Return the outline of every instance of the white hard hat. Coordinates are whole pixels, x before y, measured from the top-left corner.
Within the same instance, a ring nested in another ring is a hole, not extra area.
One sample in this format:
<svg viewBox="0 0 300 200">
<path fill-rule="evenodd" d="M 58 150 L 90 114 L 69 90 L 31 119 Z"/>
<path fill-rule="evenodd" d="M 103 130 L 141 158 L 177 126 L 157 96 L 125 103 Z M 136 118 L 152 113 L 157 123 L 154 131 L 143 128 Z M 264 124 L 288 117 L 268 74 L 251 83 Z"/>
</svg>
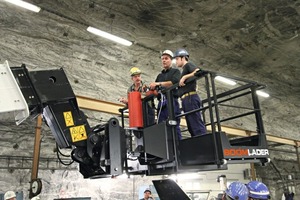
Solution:
<svg viewBox="0 0 300 200">
<path fill-rule="evenodd" d="M 40 197 L 38 196 L 34 196 L 36 197 L 31 198 L 31 200 L 40 200 Z"/>
<path fill-rule="evenodd" d="M 171 58 L 172 60 L 174 56 L 172 51 L 170 50 L 166 50 L 164 51 L 163 51 L 162 55 L 169 55 Z"/>
<path fill-rule="evenodd" d="M 4 196 L 4 200 L 8 200 L 8 199 L 16 197 L 16 196 L 15 192 L 11 191 L 7 191 Z"/>
</svg>

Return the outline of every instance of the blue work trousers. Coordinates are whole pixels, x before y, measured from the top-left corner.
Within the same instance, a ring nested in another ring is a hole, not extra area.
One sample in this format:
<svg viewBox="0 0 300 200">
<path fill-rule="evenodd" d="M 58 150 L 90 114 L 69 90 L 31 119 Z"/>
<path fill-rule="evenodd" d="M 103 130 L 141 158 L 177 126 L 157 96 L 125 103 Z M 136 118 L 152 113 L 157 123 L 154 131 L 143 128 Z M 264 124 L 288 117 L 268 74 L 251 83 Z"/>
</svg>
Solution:
<svg viewBox="0 0 300 200">
<path fill-rule="evenodd" d="M 169 118 L 168 113 L 167 100 L 165 99 L 161 99 L 158 103 L 157 113 L 158 123 L 160 123 L 167 120 Z M 174 99 L 173 104 L 174 106 L 175 116 L 181 114 L 178 99 Z M 180 118 L 177 118 L 176 120 L 177 124 L 176 126 L 176 130 L 178 137 L 179 141 L 180 140 L 182 139 L 180 127 Z"/>
<path fill-rule="evenodd" d="M 200 110 L 191 114 L 189 114 L 185 116 L 187 125 L 188 126 L 188 130 L 190 133 L 192 137 L 200 135 L 206 134 L 206 128 L 202 119 Z M 201 101 L 198 95 L 196 94 L 192 94 L 194 95 L 189 95 L 183 98 L 182 101 L 182 107 L 184 112 L 188 112 L 193 110 L 201 108 Z"/>
</svg>

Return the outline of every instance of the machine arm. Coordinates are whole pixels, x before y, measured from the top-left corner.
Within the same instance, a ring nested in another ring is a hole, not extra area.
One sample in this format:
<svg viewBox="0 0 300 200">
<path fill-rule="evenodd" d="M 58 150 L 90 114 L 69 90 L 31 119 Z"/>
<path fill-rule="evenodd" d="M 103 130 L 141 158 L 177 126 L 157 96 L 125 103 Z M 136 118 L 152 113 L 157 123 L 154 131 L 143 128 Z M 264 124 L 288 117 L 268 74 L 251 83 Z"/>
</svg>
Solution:
<svg viewBox="0 0 300 200">
<path fill-rule="evenodd" d="M 85 115 L 78 107 L 75 95 L 65 74 L 63 69 L 38 71 L 29 72 L 24 64 L 20 67 L 10 67 L 12 73 L 28 105 L 30 116 L 36 116 L 41 113 L 45 122 L 49 127 L 57 143 L 60 148 L 72 148 L 71 156 L 73 160 L 79 163 L 80 171 L 85 178 L 94 177 L 103 177 L 122 174 L 123 170 L 125 155 L 125 135 L 116 118 L 112 118 L 106 123 L 91 128 Z"/>
</svg>

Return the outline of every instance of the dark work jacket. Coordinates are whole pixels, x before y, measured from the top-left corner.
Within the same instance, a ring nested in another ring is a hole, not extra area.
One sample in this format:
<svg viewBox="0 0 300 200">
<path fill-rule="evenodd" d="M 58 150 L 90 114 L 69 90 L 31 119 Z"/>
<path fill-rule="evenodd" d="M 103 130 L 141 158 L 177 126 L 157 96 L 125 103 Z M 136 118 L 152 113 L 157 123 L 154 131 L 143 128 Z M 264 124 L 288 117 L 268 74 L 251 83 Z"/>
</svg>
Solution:
<svg viewBox="0 0 300 200">
<path fill-rule="evenodd" d="M 172 68 L 172 67 L 166 70 L 162 70 L 160 74 L 159 73 L 155 81 L 156 82 L 163 82 L 170 81 L 174 84 L 172 85 L 179 83 L 181 74 L 179 70 L 175 68 Z M 175 96 L 177 96 L 177 92 L 175 90 L 173 94 Z M 164 89 L 166 88 L 161 88 Z"/>
<path fill-rule="evenodd" d="M 196 91 L 196 80 L 192 81 L 188 83 L 184 86 L 179 88 L 178 91 L 178 96 L 180 97 L 185 94 L 189 92 Z M 181 76 L 182 77 L 187 74 L 189 74 L 196 70 L 198 68 L 192 63 L 189 62 L 187 63 L 183 66 L 183 70 Z M 184 82 L 186 82 L 190 79 L 188 79 Z"/>
</svg>

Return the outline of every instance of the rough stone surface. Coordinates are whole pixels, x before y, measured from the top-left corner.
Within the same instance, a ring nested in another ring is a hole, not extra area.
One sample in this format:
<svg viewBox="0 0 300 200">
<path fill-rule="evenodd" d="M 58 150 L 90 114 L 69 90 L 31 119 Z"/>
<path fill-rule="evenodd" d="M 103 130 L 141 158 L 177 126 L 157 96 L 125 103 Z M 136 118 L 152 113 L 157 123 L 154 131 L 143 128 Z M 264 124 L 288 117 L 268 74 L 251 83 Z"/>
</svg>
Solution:
<svg viewBox="0 0 300 200">
<path fill-rule="evenodd" d="M 289 138 L 300 140 L 300 115 L 300 88 L 299 76 L 300 72 L 300 40 L 298 35 L 300 22 L 299 11 L 299 1 L 286 0 L 244 1 L 215 0 L 209 1 L 147 1 L 93 0 L 66 1 L 56 0 L 51 1 L 39 0 L 28 1 L 43 8 L 40 13 L 34 13 L 14 6 L 3 1 L 0 2 L 0 63 L 8 60 L 11 66 L 19 66 L 24 62 L 30 70 L 57 69 L 62 67 L 66 73 L 74 91 L 78 95 L 86 96 L 108 101 L 117 102 L 117 98 L 124 95 L 130 82 L 129 69 L 133 66 L 139 66 L 143 72 L 143 77 L 146 82 L 152 82 L 161 68 L 160 59 L 160 52 L 166 49 L 175 50 L 180 47 L 186 48 L 191 56 L 191 61 L 202 68 L 259 82 L 268 86 L 265 90 L 270 94 L 270 98 L 260 99 L 266 133 Z M 0 156 L 32 156 L 35 127 L 35 120 L 28 120 L 18 127 L 8 122 L 0 122 Z M 92 26 L 135 42 L 131 47 L 125 47 L 103 39 L 87 32 L 87 26 Z M 56 158 L 54 151 L 55 145 L 54 140 L 48 128 L 43 124 L 43 136 L 41 157 Z M 246 118 L 228 125 L 255 131 L 252 119 Z M 112 116 L 91 112 L 86 112 L 92 125 L 99 123 L 100 119 L 107 120 Z M 295 155 L 283 155 L 281 159 L 296 159 Z M 203 89 L 199 80 L 199 93 L 203 95 Z M 6 188 L 4 181 L 1 179 L 1 187 Z M 286 164 L 295 165 L 287 160 Z M 294 168 L 298 174 L 300 168 Z M 274 190 L 279 188 L 274 184 Z M 232 111 L 225 110 L 224 114 Z M 6 172 L 0 172 L 1 176 Z M 264 176 L 265 180 L 270 176 Z"/>
</svg>

